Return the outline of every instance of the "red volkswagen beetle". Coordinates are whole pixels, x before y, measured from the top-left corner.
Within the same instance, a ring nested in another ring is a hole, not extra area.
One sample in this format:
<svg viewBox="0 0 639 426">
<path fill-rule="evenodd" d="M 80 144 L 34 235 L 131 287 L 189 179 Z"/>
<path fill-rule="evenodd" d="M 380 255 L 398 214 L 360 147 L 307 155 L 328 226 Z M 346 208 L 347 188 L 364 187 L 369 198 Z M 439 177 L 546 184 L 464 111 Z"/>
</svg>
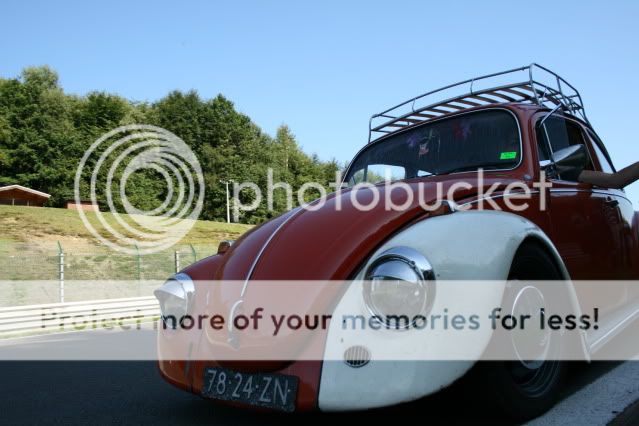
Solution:
<svg viewBox="0 0 639 426">
<path fill-rule="evenodd" d="M 388 313 L 379 295 L 388 295 L 405 308 L 420 313 L 441 302 L 499 303 L 513 291 L 504 286 L 468 294 L 452 294 L 445 280 L 625 280 L 639 278 L 639 219 L 624 191 L 591 186 L 575 180 L 582 170 L 614 171 L 608 152 L 588 121 L 580 95 L 569 83 L 544 67 L 533 65 L 469 80 L 422 95 L 371 117 L 369 143 L 358 152 L 345 173 L 343 189 L 327 196 L 320 209 L 294 209 L 250 231 L 233 244 L 222 244 L 217 255 L 201 260 L 175 275 L 156 291 L 164 318 L 213 311 L 235 314 L 238 307 L 260 294 L 260 281 L 342 281 L 354 284 L 330 295 L 334 311 L 364 308 L 382 320 Z M 237 340 L 231 327 L 222 329 L 214 336 L 206 332 L 178 334 L 169 326 L 159 330 L 160 373 L 169 382 L 189 392 L 238 405 L 289 411 L 366 409 L 409 401 L 437 392 L 466 374 L 490 343 L 491 333 L 480 334 L 473 343 L 468 360 L 377 360 L 377 355 L 393 347 L 409 351 L 416 345 L 442 348 L 455 340 L 419 337 L 410 325 L 394 331 L 367 330 L 367 346 L 355 345 L 344 338 L 334 320 L 323 334 L 314 335 L 304 343 L 326 355 L 324 359 L 234 361 L 226 355 L 248 344 Z M 481 384 L 507 412 L 526 419 L 546 411 L 556 400 L 564 368 L 560 358 L 534 362 L 482 362 L 491 379 Z M 599 304 L 610 314 L 600 320 L 600 327 L 580 334 L 585 359 L 596 352 L 637 313 L 632 291 L 613 285 L 600 294 Z M 363 211 L 360 203 L 369 200 L 372 186 L 384 197 L 388 180 L 402 182 L 422 200 L 407 202 L 405 193 L 394 200 L 404 207 L 392 210 L 376 204 Z M 514 209 L 504 186 L 515 184 L 531 193 L 527 210 Z M 453 199 L 428 211 L 422 206 L 440 199 L 435 187 L 447 190 L 460 181 Z M 237 285 L 222 286 L 215 291 L 199 283 L 206 281 L 240 281 Z M 294 299 L 312 303 L 318 292 L 296 292 Z M 494 79 L 509 79 L 524 74 L 523 80 L 481 88 Z M 578 306 L 580 294 L 567 284 L 568 299 Z M 433 102 L 433 98 L 460 88 L 464 93 Z M 351 196 L 357 184 L 369 184 L 356 198 Z M 551 185 L 538 185 L 545 175 Z M 173 356 L 176 346 L 186 355 Z M 374 285 L 355 285 L 372 280 Z"/>
</svg>

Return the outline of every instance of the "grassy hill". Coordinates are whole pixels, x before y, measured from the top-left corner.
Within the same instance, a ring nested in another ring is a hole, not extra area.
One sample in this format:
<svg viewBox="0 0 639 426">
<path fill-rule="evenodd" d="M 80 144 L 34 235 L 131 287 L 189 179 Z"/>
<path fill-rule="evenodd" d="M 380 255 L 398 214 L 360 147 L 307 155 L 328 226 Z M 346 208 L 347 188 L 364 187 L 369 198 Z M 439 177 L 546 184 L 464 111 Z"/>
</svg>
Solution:
<svg viewBox="0 0 639 426">
<path fill-rule="evenodd" d="M 175 256 L 178 251 L 178 267 L 182 268 L 195 261 L 215 253 L 220 240 L 237 238 L 252 226 L 240 224 L 231 224 L 209 221 L 196 221 L 190 232 L 181 239 L 178 244 L 162 252 L 139 256 L 117 252 L 104 245 L 86 229 L 77 211 L 53 208 L 0 206 L 0 280 L 58 280 L 59 271 L 58 242 L 65 252 L 65 280 L 143 280 L 164 279 L 176 270 Z M 107 222 L 123 234 L 133 237 L 110 213 L 102 213 Z M 95 212 L 87 212 L 88 220 L 98 228 L 100 224 Z M 132 222 L 131 217 L 120 215 L 125 222 Z"/>
<path fill-rule="evenodd" d="M 77 211 L 64 209 L 9 206 L 0 206 L 0 246 L 7 247 L 15 243 L 26 243 L 35 247 L 39 246 L 44 248 L 60 241 L 64 247 L 85 248 L 100 246 L 100 242 L 86 229 Z M 251 227 L 250 225 L 204 221 L 196 221 L 192 229 L 178 244 L 185 245 L 217 245 L 222 239 L 235 239 Z M 101 213 L 107 222 L 117 230 L 125 235 L 133 237 L 123 226 L 119 224 L 111 213 Z M 97 229 L 101 229 L 100 223 L 95 212 L 86 212 L 87 218 Z M 120 215 L 126 222 L 133 223 L 132 219 L 124 215 Z"/>
</svg>

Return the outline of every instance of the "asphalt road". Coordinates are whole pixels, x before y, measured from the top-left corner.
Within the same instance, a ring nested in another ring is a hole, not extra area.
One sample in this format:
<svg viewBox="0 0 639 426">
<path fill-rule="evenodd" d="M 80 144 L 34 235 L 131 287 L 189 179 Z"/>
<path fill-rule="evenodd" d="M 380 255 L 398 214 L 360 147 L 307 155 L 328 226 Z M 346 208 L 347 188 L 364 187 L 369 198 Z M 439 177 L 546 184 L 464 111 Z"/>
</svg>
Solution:
<svg viewBox="0 0 639 426">
<path fill-rule="evenodd" d="M 9 425 L 32 424 L 151 424 L 155 425 L 196 424 L 234 425 L 253 424 L 303 424 L 335 421 L 362 424 L 386 419 L 392 421 L 415 417 L 424 419 L 423 424 L 507 424 L 478 403 L 476 390 L 464 381 L 436 395 L 394 408 L 355 413 L 287 415 L 283 414 L 257 413 L 219 405 L 174 388 L 160 379 L 155 362 L 143 361 L 133 362 L 29 361 L 0 361 L 0 423 Z M 572 364 L 563 398 L 567 397 L 620 364 L 611 362 Z M 48 336 L 42 350 L 64 344 L 65 336 Z"/>
</svg>

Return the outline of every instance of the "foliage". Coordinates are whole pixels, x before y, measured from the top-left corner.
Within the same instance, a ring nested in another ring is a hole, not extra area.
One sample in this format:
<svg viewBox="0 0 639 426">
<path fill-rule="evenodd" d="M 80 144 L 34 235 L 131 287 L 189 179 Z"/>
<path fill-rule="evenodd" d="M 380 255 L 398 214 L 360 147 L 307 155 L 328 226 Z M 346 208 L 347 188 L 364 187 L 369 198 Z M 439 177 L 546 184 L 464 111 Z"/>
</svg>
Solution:
<svg viewBox="0 0 639 426">
<path fill-rule="evenodd" d="M 232 102 L 221 95 L 209 100 L 202 99 L 195 91 L 184 92 L 174 91 L 155 103 L 136 103 L 113 94 L 94 92 L 81 96 L 65 94 L 59 84 L 57 73 L 46 66 L 25 68 L 16 79 L 0 79 L 0 185 L 19 184 L 52 194 L 48 206 L 61 206 L 65 200 L 73 197 L 73 183 L 77 166 L 86 149 L 103 134 L 119 126 L 136 123 L 157 125 L 172 132 L 184 140 L 196 154 L 201 164 L 206 185 L 206 194 L 201 219 L 221 220 L 226 218 L 226 186 L 219 181 L 256 182 L 265 194 L 267 189 L 267 169 L 272 167 L 274 182 L 285 181 L 296 191 L 307 181 L 318 182 L 326 187 L 332 182 L 339 167 L 335 161 L 321 162 L 316 155 L 309 156 L 302 151 L 294 135 L 286 125 L 280 126 L 275 137 L 267 135 L 247 116 L 236 111 Z M 156 173 L 139 173 L 127 187 L 127 194 L 135 207 L 149 211 L 161 204 L 164 199 L 163 181 Z M 284 190 L 276 190 L 273 202 L 273 211 L 268 210 L 266 198 L 256 211 L 244 213 L 240 221 L 247 223 L 257 223 L 281 213 L 287 208 Z M 103 186 L 98 188 L 100 207 L 106 208 Z M 310 189 L 306 194 L 306 202 L 319 194 Z M 244 198 L 251 194 L 241 193 Z M 299 203 L 294 196 L 294 205 Z"/>
</svg>

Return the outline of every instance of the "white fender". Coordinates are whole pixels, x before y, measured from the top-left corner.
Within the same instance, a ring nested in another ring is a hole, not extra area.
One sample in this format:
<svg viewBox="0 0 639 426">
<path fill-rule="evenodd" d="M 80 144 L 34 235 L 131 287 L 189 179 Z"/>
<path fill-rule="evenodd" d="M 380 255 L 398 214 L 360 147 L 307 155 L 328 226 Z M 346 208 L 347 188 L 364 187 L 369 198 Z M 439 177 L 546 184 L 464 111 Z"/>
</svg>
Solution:
<svg viewBox="0 0 639 426">
<path fill-rule="evenodd" d="M 325 361 L 322 370 L 319 395 L 319 409 L 328 411 L 362 409 L 391 405 L 416 399 L 435 392 L 449 385 L 468 371 L 475 362 L 467 360 L 480 358 L 493 335 L 489 327 L 466 333 L 429 332 L 426 339 L 423 330 L 374 330 L 369 328 L 355 332 L 343 329 L 341 321 L 331 321 L 325 351 Z M 357 312 L 365 313 L 361 282 L 370 263 L 381 253 L 393 247 L 408 246 L 421 252 L 432 265 L 437 280 L 506 280 L 516 251 L 525 239 L 532 238 L 545 245 L 556 261 L 565 279 L 569 277 L 561 258 L 548 237 L 532 222 L 514 214 L 498 211 L 459 211 L 454 213 L 423 220 L 397 233 L 375 251 L 369 258 L 336 307 L 332 317 L 337 318 Z M 433 311 L 439 311 L 446 306 L 454 306 L 457 312 L 475 312 L 478 306 L 500 306 L 504 292 L 505 282 L 500 285 L 478 286 L 474 288 L 464 287 L 464 294 L 455 291 L 455 286 L 437 285 Z M 427 359 L 435 359 L 443 345 L 447 345 L 448 354 L 453 344 L 463 348 L 463 360 L 453 361 L 391 361 L 388 354 L 399 347 L 408 360 L 413 353 L 427 354 Z M 364 344 L 371 352 L 371 361 L 363 367 L 354 368 L 340 360 L 348 347 Z M 569 298 L 580 313 L 574 289 L 569 285 Z"/>
</svg>

